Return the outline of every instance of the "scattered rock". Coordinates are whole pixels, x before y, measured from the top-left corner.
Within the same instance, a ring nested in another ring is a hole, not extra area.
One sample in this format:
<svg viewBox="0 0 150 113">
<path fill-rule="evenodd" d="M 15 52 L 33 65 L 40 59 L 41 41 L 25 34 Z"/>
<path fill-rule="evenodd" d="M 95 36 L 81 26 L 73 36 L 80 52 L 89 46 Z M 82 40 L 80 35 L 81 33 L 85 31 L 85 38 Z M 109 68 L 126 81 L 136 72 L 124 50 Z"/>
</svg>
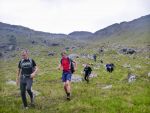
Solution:
<svg viewBox="0 0 150 113">
<path fill-rule="evenodd" d="M 130 64 L 128 64 L 124 63 L 126 64 L 122 65 L 124 68 L 131 68 Z"/>
<path fill-rule="evenodd" d="M 8 50 L 10 51 L 15 50 L 15 45 L 9 45 Z"/>
<path fill-rule="evenodd" d="M 132 55 L 132 54 L 136 53 L 136 50 L 131 48 L 124 48 L 120 50 L 119 53 L 124 54 L 128 54 Z"/>
<path fill-rule="evenodd" d="M 140 69 L 141 69 L 141 66 L 139 65 L 135 65 L 135 68 Z"/>
<path fill-rule="evenodd" d="M 93 61 L 93 58 L 94 60 L 93 55 L 87 54 L 81 54 L 82 59 L 83 58 L 92 59 Z"/>
<path fill-rule="evenodd" d="M 33 40 L 30 42 L 33 44 L 37 43 Z"/>
<path fill-rule="evenodd" d="M 78 75 L 74 75 L 73 73 L 71 80 L 73 82 L 82 82 L 82 77 Z"/>
<path fill-rule="evenodd" d="M 32 90 L 34 95 L 37 96 L 41 94 L 41 93 L 35 90 Z"/>
<path fill-rule="evenodd" d="M 7 51 L 11 51 L 15 50 L 16 46 L 16 45 L 11 44 L 7 43 L 2 43 L 0 46 L 0 50 Z"/>
<path fill-rule="evenodd" d="M 104 52 L 104 50 L 105 49 L 101 48 L 98 50 L 99 54 L 100 54 Z"/>
<path fill-rule="evenodd" d="M 48 55 L 49 56 L 54 56 L 56 53 L 52 51 L 53 52 L 49 52 Z"/>
<path fill-rule="evenodd" d="M 60 44 L 58 43 L 52 43 L 51 46 L 60 46 Z"/>
<path fill-rule="evenodd" d="M 150 71 L 148 74 L 148 77 L 150 77 Z"/>
<path fill-rule="evenodd" d="M 97 74 L 93 73 L 91 73 L 89 77 L 92 78 L 98 77 L 97 76 Z"/>
<path fill-rule="evenodd" d="M 136 80 L 136 75 L 130 74 L 128 74 L 128 83 L 130 83 Z"/>
<path fill-rule="evenodd" d="M 79 55 L 77 54 L 70 54 L 69 57 L 71 59 L 79 58 Z"/>
<path fill-rule="evenodd" d="M 94 67 L 92 67 L 96 70 L 100 69 L 100 65 L 99 64 Z"/>
<path fill-rule="evenodd" d="M 103 89 L 111 89 L 112 87 L 112 85 L 107 85 L 103 87 L 101 88 Z"/>
<path fill-rule="evenodd" d="M 6 84 L 11 85 L 16 85 L 16 81 L 10 80 L 9 79 L 6 83 Z"/>
</svg>

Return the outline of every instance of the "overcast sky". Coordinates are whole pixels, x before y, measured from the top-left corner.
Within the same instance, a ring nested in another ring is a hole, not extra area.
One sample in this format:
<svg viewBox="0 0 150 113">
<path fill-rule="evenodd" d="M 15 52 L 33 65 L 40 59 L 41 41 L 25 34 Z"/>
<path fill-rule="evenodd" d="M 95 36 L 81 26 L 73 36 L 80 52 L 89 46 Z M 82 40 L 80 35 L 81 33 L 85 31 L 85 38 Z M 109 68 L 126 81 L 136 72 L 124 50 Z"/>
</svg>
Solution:
<svg viewBox="0 0 150 113">
<path fill-rule="evenodd" d="M 114 23 L 119 23 L 123 21 L 130 21 L 136 18 L 138 18 L 142 16 L 150 14 L 150 0 L 0 0 L 0 21 L 6 23 L 17 25 L 21 25 L 36 30 L 54 33 L 65 33 L 67 34 L 73 31 L 87 31 L 94 32 L 98 30 L 108 26 Z"/>
</svg>

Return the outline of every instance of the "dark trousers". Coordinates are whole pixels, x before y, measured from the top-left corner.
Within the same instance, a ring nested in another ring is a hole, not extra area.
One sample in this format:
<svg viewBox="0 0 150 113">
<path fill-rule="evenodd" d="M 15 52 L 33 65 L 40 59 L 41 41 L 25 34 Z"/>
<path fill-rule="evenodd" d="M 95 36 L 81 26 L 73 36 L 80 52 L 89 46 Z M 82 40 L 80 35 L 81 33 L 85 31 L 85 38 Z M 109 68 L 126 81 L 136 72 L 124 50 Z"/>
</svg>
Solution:
<svg viewBox="0 0 150 113">
<path fill-rule="evenodd" d="M 107 68 L 107 71 L 111 73 L 113 71 L 113 67 L 109 67 L 111 68 Z"/>
<path fill-rule="evenodd" d="M 85 74 L 84 78 L 87 82 L 88 84 L 89 80 L 89 75 L 91 74 Z"/>
<path fill-rule="evenodd" d="M 24 105 L 24 107 L 27 107 L 27 102 L 26 95 L 26 91 L 27 91 L 29 95 L 31 100 L 33 99 L 33 94 L 31 90 L 32 85 L 33 81 L 33 79 L 29 77 L 26 77 L 22 75 L 20 79 L 20 85 L 21 95 L 22 101 Z"/>
</svg>

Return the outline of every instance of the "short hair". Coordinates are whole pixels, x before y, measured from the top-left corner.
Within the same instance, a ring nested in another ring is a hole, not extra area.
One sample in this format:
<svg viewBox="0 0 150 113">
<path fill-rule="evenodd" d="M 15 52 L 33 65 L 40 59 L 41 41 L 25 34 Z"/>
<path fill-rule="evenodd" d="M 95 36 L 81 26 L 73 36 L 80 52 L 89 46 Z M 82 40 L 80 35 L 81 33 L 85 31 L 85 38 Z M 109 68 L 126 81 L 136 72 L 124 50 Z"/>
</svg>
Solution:
<svg viewBox="0 0 150 113">
<path fill-rule="evenodd" d="M 61 52 L 62 57 L 63 55 L 67 55 L 66 51 L 62 51 L 64 52 Z"/>
<path fill-rule="evenodd" d="M 28 54 L 29 52 L 29 50 L 25 49 L 21 52 L 24 53 Z"/>
</svg>

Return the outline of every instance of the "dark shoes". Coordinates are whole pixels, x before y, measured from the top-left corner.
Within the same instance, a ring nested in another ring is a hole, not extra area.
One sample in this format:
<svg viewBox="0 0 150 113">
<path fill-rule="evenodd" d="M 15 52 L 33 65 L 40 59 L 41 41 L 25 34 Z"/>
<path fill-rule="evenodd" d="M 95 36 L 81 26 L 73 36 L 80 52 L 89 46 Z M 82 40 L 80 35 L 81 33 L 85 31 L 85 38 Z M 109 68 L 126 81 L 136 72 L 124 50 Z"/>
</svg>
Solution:
<svg viewBox="0 0 150 113">
<path fill-rule="evenodd" d="M 71 100 L 70 96 L 67 96 L 67 100 Z"/>
<path fill-rule="evenodd" d="M 67 93 L 67 100 L 71 100 L 70 97 L 70 93 Z"/>
</svg>

